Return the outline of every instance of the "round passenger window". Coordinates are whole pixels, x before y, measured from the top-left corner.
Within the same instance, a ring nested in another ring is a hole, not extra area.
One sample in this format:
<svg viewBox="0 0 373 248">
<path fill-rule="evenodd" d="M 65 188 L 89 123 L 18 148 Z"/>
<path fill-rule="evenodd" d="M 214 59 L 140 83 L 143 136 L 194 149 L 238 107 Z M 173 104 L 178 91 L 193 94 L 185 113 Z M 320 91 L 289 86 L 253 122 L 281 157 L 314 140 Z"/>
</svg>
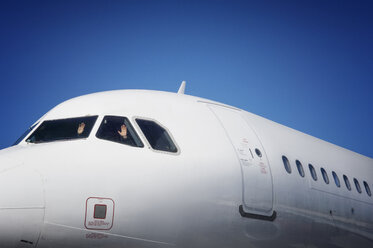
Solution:
<svg viewBox="0 0 373 248">
<path fill-rule="evenodd" d="M 255 149 L 255 153 L 256 153 L 258 157 L 262 157 L 262 155 L 261 151 L 257 148 Z"/>
<path fill-rule="evenodd" d="M 345 182 L 346 188 L 350 191 L 351 191 L 351 187 L 348 177 L 345 175 L 343 175 L 344 180 Z"/>
<path fill-rule="evenodd" d="M 354 179 L 354 183 L 356 187 L 356 190 L 359 192 L 357 193 L 362 193 L 362 191 L 359 183 L 357 179 L 355 177 Z"/>
<path fill-rule="evenodd" d="M 333 171 L 332 173 L 335 183 L 338 188 L 340 187 L 340 181 L 338 175 Z"/>
<path fill-rule="evenodd" d="M 301 163 L 299 160 L 296 160 L 296 163 L 298 171 L 301 177 L 304 177 L 305 175 L 302 164 Z"/>
<path fill-rule="evenodd" d="M 367 182 L 365 180 L 363 183 L 365 187 L 366 191 L 369 196 L 371 196 L 371 191 L 369 186 Z"/>
<path fill-rule="evenodd" d="M 290 175 L 291 171 L 291 167 L 288 159 L 286 158 L 288 157 L 282 156 L 283 163 L 286 170 Z"/>
<path fill-rule="evenodd" d="M 309 169 L 312 177 L 314 181 L 317 181 L 317 175 L 315 170 L 313 166 L 314 165 L 309 164 Z"/>
<path fill-rule="evenodd" d="M 324 180 L 326 184 L 329 184 L 329 179 L 327 173 L 324 168 L 321 168 L 321 172 Z"/>
</svg>

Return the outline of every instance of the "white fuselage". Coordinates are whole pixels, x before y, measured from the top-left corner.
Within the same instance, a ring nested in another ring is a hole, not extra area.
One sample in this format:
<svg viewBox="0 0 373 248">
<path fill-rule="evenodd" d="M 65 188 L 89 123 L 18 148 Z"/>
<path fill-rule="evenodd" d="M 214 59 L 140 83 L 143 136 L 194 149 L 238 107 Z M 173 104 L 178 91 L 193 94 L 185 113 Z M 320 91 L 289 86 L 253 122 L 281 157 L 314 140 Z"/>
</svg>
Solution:
<svg viewBox="0 0 373 248">
<path fill-rule="evenodd" d="M 363 156 L 241 110 L 204 99 L 173 93 L 129 90 L 98 93 L 72 99 L 57 106 L 40 119 L 34 130 L 44 121 L 86 116 L 98 116 L 88 138 L 40 143 L 26 143 L 25 139 L 15 146 L 0 151 L 0 219 L 0 247 L 35 247 L 39 248 L 88 247 L 246 247 L 373 247 L 373 197 L 368 195 L 364 182 L 373 190 L 373 160 Z M 104 116 L 123 116 L 129 119 L 145 147 L 134 147 L 96 138 L 96 134 Z M 174 153 L 154 150 L 136 122 L 137 118 L 153 120 L 165 127 L 178 147 L 178 151 Z M 105 219 L 96 218 L 96 206 L 105 205 Z M 308 164 L 313 164 L 317 177 L 316 182 L 311 176 Z M 283 156 L 288 159 L 291 169 L 289 174 L 284 167 Z M 352 189 L 348 191 L 342 175 L 348 176 Z M 298 172 L 296 160 L 302 163 L 304 178 Z M 329 185 L 323 180 L 321 168 L 325 169 L 329 180 Z M 331 172 L 336 172 L 340 181 L 340 188 L 336 184 Z M 354 179 L 358 180 L 362 193 L 357 192 Z"/>
</svg>

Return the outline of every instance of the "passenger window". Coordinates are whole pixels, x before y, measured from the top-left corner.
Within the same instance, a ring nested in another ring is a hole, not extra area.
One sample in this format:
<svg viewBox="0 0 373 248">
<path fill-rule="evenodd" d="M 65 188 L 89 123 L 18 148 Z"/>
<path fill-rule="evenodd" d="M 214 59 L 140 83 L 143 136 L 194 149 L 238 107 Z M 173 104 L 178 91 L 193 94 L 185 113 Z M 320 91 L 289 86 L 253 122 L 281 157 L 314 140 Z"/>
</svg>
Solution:
<svg viewBox="0 0 373 248">
<path fill-rule="evenodd" d="M 143 144 L 129 121 L 126 117 L 114 116 L 105 116 L 97 132 L 96 137 L 100 139 L 106 140 L 123 144 L 136 147 L 143 147 Z"/>
<path fill-rule="evenodd" d="M 298 171 L 301 177 L 304 177 L 305 175 L 302 164 L 301 163 L 299 160 L 296 160 L 296 163 Z"/>
<path fill-rule="evenodd" d="M 345 182 L 346 188 L 350 191 L 351 191 L 351 187 L 348 177 L 345 175 L 343 175 L 344 180 Z"/>
<path fill-rule="evenodd" d="M 371 191 L 369 186 L 367 182 L 365 180 L 363 183 L 365 187 L 366 191 L 369 196 L 371 196 Z"/>
<path fill-rule="evenodd" d="M 357 179 L 355 177 L 354 179 L 354 183 L 356 188 L 359 194 L 360 193 L 361 195 L 362 191 L 360 185 Z"/>
<path fill-rule="evenodd" d="M 68 140 L 79 139 L 88 137 L 95 122 L 96 122 L 97 116 L 89 116 L 87 117 L 69 118 L 65 119 L 49 120 L 45 121 L 28 137 L 26 141 L 30 143 L 40 143 L 56 141 L 63 140 Z"/>
<path fill-rule="evenodd" d="M 321 172 L 324 180 L 326 184 L 329 184 L 329 179 L 327 173 L 324 168 L 321 168 Z"/>
<path fill-rule="evenodd" d="M 286 171 L 290 174 L 291 172 L 291 167 L 289 161 L 286 156 L 282 156 L 283 163 Z"/>
<path fill-rule="evenodd" d="M 257 156 L 261 158 L 262 156 L 262 155 L 261 151 L 257 148 L 256 147 L 255 152 L 257 155 Z"/>
<path fill-rule="evenodd" d="M 317 175 L 315 170 L 312 164 L 309 164 L 309 169 L 312 177 L 314 181 L 317 181 Z"/>
<path fill-rule="evenodd" d="M 162 127 L 160 125 L 153 121 L 141 119 L 136 119 L 136 121 L 150 145 L 154 150 L 157 150 L 169 152 L 176 153 L 178 150 L 167 131 Z"/>
<path fill-rule="evenodd" d="M 338 175 L 333 171 L 332 173 L 335 183 L 338 188 L 340 187 L 340 181 Z"/>
</svg>

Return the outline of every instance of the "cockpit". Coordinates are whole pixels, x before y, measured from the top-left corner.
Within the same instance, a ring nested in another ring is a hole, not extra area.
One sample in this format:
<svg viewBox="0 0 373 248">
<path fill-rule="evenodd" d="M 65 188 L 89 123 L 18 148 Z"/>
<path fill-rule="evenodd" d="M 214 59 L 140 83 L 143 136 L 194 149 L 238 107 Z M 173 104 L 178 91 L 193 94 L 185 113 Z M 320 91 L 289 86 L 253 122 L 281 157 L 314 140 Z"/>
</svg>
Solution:
<svg viewBox="0 0 373 248">
<path fill-rule="evenodd" d="M 133 125 L 127 117 L 121 116 L 107 115 L 103 117 L 100 123 L 96 123 L 100 116 L 96 115 L 94 116 L 89 116 L 51 120 L 46 120 L 41 123 L 36 124 L 28 130 L 25 134 L 20 137 L 14 145 L 18 144 L 26 137 L 25 142 L 35 144 L 59 141 L 68 141 L 80 139 L 85 139 L 93 135 L 92 131 L 95 125 L 98 125 L 97 131 L 94 136 L 98 139 L 107 142 L 112 142 L 133 147 L 143 148 L 145 142 L 152 150 L 173 153 L 178 153 L 178 149 L 171 135 L 167 129 L 154 120 L 139 118 L 133 119 Z M 140 136 L 134 127 L 135 124 L 138 128 Z"/>
</svg>

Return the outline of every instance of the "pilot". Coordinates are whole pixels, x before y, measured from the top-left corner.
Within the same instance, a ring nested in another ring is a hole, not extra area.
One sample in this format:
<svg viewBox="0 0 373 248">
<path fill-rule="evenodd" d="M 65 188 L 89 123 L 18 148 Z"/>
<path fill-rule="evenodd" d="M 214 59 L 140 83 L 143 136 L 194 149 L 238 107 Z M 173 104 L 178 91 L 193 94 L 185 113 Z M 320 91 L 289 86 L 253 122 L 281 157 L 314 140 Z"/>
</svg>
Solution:
<svg viewBox="0 0 373 248">
<path fill-rule="evenodd" d="M 77 131 L 78 136 L 79 136 L 84 132 L 85 124 L 84 122 L 83 122 L 79 124 Z"/>
<path fill-rule="evenodd" d="M 120 132 L 119 130 L 117 131 L 118 133 L 124 140 L 127 139 L 127 128 L 125 124 L 123 124 L 122 126 L 121 124 L 121 128 Z"/>
</svg>

